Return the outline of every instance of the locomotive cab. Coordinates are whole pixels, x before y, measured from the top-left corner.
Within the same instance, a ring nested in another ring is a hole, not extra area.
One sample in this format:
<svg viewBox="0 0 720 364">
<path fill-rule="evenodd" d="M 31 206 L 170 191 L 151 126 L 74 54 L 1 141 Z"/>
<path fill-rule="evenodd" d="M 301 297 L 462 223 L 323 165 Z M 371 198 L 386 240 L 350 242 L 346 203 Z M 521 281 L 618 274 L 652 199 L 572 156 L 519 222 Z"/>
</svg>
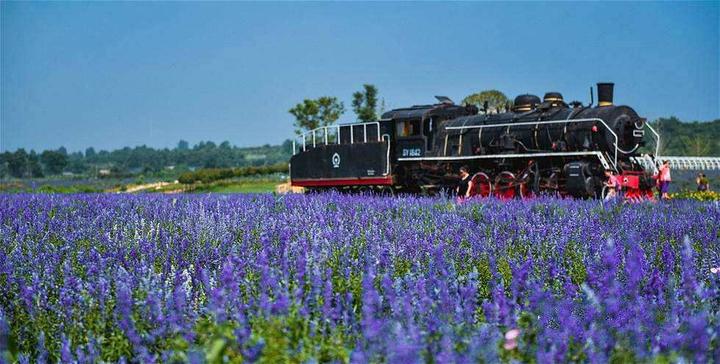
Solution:
<svg viewBox="0 0 720 364">
<path fill-rule="evenodd" d="M 397 157 L 424 157 L 426 150 L 428 137 L 426 132 L 428 128 L 425 124 L 424 120 L 417 118 L 407 119 L 394 120 L 393 123 L 395 127 L 396 153 Z"/>
<path fill-rule="evenodd" d="M 393 154 L 395 158 L 418 158 L 428 156 L 434 156 L 438 154 L 438 148 L 444 147 L 436 141 L 445 121 L 478 112 L 473 106 L 468 107 L 456 105 L 447 97 L 435 96 L 441 103 L 429 105 L 418 105 L 407 108 L 397 109 L 386 112 L 382 116 L 381 122 L 389 122 L 393 127 L 393 139 L 395 143 Z"/>
</svg>

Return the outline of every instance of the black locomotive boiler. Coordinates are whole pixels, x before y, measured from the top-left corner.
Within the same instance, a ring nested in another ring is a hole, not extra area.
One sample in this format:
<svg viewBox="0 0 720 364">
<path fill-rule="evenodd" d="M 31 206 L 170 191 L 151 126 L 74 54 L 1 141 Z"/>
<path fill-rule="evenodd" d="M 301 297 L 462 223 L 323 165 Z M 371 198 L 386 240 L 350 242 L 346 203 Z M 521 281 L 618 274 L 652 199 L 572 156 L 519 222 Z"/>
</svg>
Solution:
<svg viewBox="0 0 720 364">
<path fill-rule="evenodd" d="M 648 123 L 630 107 L 613 105 L 613 83 L 598 83 L 598 104 L 585 106 L 578 102 L 566 103 L 559 92 L 547 92 L 542 100 L 535 95 L 521 95 L 502 110 L 456 105 L 446 97 L 438 97 L 439 103 L 392 110 L 383 114 L 380 120 L 368 123 L 343 124 L 316 129 L 303 134 L 295 145 L 295 152 L 290 161 L 290 176 L 292 185 L 313 189 L 374 190 L 389 192 L 402 191 L 417 193 L 450 189 L 457 184 L 459 167 L 467 165 L 473 175 L 472 196 L 508 198 L 547 194 L 581 197 L 599 197 L 603 192 L 604 171 L 611 170 L 617 174 L 627 197 L 651 197 L 654 181 L 638 161 L 639 149 L 646 144 L 646 127 L 658 138 Z"/>
</svg>

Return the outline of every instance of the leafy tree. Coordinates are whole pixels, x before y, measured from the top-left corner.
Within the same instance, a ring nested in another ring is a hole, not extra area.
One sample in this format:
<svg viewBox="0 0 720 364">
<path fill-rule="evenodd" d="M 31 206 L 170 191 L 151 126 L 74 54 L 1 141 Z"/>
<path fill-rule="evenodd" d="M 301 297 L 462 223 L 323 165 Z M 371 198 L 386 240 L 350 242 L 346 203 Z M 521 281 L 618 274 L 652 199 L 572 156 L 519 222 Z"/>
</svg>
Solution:
<svg viewBox="0 0 720 364">
<path fill-rule="evenodd" d="M 295 133 L 299 135 L 307 130 L 311 130 L 316 128 L 333 124 L 345 111 L 343 103 L 338 101 L 336 97 L 323 96 L 317 99 L 306 99 L 288 111 L 296 118 L 295 125 Z"/>
<path fill-rule="evenodd" d="M 95 157 L 96 156 L 96 152 L 94 148 L 92 147 L 88 147 L 85 151 L 85 158 L 91 159 Z"/>
<path fill-rule="evenodd" d="M 177 148 L 179 150 L 185 151 L 183 150 L 189 150 L 189 144 L 188 142 L 184 140 L 180 140 L 178 143 Z"/>
<path fill-rule="evenodd" d="M 376 110 L 377 104 L 377 98 L 378 90 L 374 85 L 368 84 L 363 85 L 364 90 L 353 93 L 353 99 L 352 104 L 353 110 L 357 116 L 359 121 L 366 122 L 374 121 L 378 119 Z"/>
<path fill-rule="evenodd" d="M 462 104 L 465 105 L 474 105 L 482 110 L 486 101 L 488 104 L 488 111 L 493 112 L 497 112 L 505 106 L 509 101 L 505 94 L 497 90 L 485 90 L 468 96 L 463 99 Z"/>
<path fill-rule="evenodd" d="M 4 178 L 5 177 L 9 174 L 7 164 L 7 162 L 10 157 L 11 153 L 7 151 L 3 153 L 0 153 L 0 178 Z"/>
<path fill-rule="evenodd" d="M 68 164 L 67 155 L 62 153 L 61 151 L 54 151 L 46 150 L 41 154 L 40 158 L 42 162 L 45 166 L 47 172 L 52 175 L 56 174 L 60 174 L 67 165 Z"/>
<path fill-rule="evenodd" d="M 11 176 L 18 178 L 21 178 L 25 176 L 27 169 L 27 153 L 24 149 L 20 148 L 13 153 L 7 156 L 8 169 Z"/>
<path fill-rule="evenodd" d="M 39 162 L 39 158 L 37 154 L 33 149 L 27 157 L 27 164 L 31 178 L 40 178 L 44 176 L 41 166 Z"/>
</svg>

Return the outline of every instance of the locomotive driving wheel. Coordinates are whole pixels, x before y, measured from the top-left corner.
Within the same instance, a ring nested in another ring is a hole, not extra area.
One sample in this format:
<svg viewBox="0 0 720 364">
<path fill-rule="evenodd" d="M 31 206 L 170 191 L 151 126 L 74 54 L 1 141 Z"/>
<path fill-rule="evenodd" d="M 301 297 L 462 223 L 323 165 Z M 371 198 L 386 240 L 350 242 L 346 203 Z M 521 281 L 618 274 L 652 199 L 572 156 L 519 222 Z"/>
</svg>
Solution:
<svg viewBox="0 0 720 364">
<path fill-rule="evenodd" d="M 498 199 L 504 200 L 513 199 L 516 195 L 516 179 L 515 175 L 511 172 L 507 171 L 503 171 L 497 176 L 495 180 L 494 190 L 494 194 Z"/>
<path fill-rule="evenodd" d="M 493 186 L 490 177 L 486 174 L 481 172 L 477 172 L 471 179 L 472 187 L 469 193 L 470 197 L 480 197 L 484 198 L 492 196 L 492 188 Z"/>
</svg>

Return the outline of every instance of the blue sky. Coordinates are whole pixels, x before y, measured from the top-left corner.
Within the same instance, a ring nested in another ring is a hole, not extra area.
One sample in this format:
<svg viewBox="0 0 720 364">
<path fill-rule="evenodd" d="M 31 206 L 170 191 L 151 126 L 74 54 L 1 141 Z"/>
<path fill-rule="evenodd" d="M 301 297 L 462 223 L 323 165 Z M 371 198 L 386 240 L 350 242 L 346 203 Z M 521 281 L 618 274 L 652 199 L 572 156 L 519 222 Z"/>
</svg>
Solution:
<svg viewBox="0 0 720 364">
<path fill-rule="evenodd" d="M 615 81 L 615 103 L 630 105 L 647 118 L 675 115 L 684 120 L 708 120 L 720 117 L 720 7 L 718 2 L 670 3 L 208 3 L 1 2 L 0 150 L 22 148 L 39 150 L 64 146 L 69 150 L 108 149 L 145 144 L 154 147 L 173 147 L 182 138 L 193 144 L 201 140 L 225 141 L 242 146 L 279 143 L 292 135 L 292 116 L 286 111 L 302 99 L 327 95 L 340 97 L 348 110 L 340 121 L 354 121 L 350 106 L 351 94 L 367 82 L 377 85 L 388 108 L 433 102 L 433 95 L 447 95 L 457 101 L 474 92 L 495 87 L 511 97 L 526 92 L 542 95 L 547 90 L 561 91 L 567 99 L 588 102 L 588 87 L 598 81 Z"/>
</svg>

